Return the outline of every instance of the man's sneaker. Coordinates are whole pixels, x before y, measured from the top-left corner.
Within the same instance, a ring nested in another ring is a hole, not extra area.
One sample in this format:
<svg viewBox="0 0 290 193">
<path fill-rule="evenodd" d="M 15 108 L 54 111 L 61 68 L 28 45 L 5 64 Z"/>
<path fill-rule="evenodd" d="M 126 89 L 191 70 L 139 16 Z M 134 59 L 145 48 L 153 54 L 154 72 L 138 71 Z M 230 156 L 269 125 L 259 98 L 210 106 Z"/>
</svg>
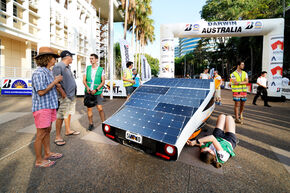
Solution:
<svg viewBox="0 0 290 193">
<path fill-rule="evenodd" d="M 91 131 L 94 129 L 94 125 L 92 124 L 90 124 L 88 130 Z"/>
<path fill-rule="evenodd" d="M 254 105 L 258 105 L 257 104 L 253 102 L 252 104 Z"/>
<path fill-rule="evenodd" d="M 265 106 L 268 107 L 272 107 L 268 104 L 263 105 Z"/>
</svg>

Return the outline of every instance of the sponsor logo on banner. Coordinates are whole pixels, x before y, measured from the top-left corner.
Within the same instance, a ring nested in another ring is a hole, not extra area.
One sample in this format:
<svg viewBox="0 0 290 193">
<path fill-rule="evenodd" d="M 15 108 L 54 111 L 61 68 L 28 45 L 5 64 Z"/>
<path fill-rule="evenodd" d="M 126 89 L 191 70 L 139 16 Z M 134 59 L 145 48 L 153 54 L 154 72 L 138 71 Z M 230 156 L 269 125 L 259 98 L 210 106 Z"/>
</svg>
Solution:
<svg viewBox="0 0 290 193">
<path fill-rule="evenodd" d="M 273 76 L 281 76 L 282 77 L 283 68 L 279 66 L 275 66 L 277 67 L 271 69 L 271 72 Z"/>
<path fill-rule="evenodd" d="M 203 28 L 202 33 L 206 33 L 208 34 L 213 33 L 211 34 L 220 33 L 237 33 L 242 32 L 242 27 L 240 26 L 236 26 L 238 27 L 217 27 L 207 28 Z"/>
<path fill-rule="evenodd" d="M 261 21 L 257 21 L 256 23 L 255 21 L 255 27 L 253 28 L 258 29 L 262 29 L 262 22 Z"/>
<path fill-rule="evenodd" d="M 23 79 L 15 79 L 17 80 L 11 79 L 3 79 L 2 85 L 1 94 L 6 95 L 31 95 L 32 93 L 31 80 Z"/>
<path fill-rule="evenodd" d="M 247 22 L 247 25 L 245 29 L 251 29 L 255 26 L 254 25 L 253 26 L 254 22 Z"/>
<path fill-rule="evenodd" d="M 200 25 L 198 24 L 186 24 L 184 31 L 199 31 Z"/>
<path fill-rule="evenodd" d="M 120 42 L 121 57 L 122 61 L 122 69 L 125 69 L 126 67 L 126 63 L 129 61 L 134 62 L 132 53 L 130 51 L 130 47 L 126 40 L 120 39 L 119 43 Z"/>
<path fill-rule="evenodd" d="M 2 90 L 4 88 L 10 88 L 12 80 L 10 79 L 5 79 L 3 82 Z"/>
<path fill-rule="evenodd" d="M 141 55 L 141 77 L 142 81 L 146 81 L 150 79 L 151 79 L 151 68 L 148 62 L 146 57 L 143 55 Z"/>
<path fill-rule="evenodd" d="M 208 22 L 208 26 L 224 26 L 233 25 L 237 25 L 237 21 L 218 21 L 216 22 Z"/>
<path fill-rule="evenodd" d="M 113 82 L 113 96 L 126 96 L 125 86 L 124 88 L 123 84 L 123 81 L 121 80 L 116 80 L 114 81 Z M 103 88 L 103 95 L 106 96 L 110 96 L 110 90 L 111 90 L 110 86 L 110 82 L 109 80 L 105 80 L 105 84 Z"/>
<path fill-rule="evenodd" d="M 185 31 L 191 31 L 192 29 L 192 24 L 186 24 L 184 32 Z"/>
<path fill-rule="evenodd" d="M 21 88 L 19 89 L 23 88 L 27 88 L 27 84 L 22 80 L 18 80 L 14 81 L 14 82 L 11 87 L 12 88 Z"/>
<path fill-rule="evenodd" d="M 280 96 L 281 92 L 282 83 L 283 65 L 283 55 L 284 45 L 283 40 L 284 42 L 284 37 L 282 36 L 272 36 L 271 38 L 270 36 L 269 49 L 269 63 L 268 74 L 269 72 L 268 80 L 270 84 L 269 85 L 269 95 L 272 96 Z"/>
<path fill-rule="evenodd" d="M 255 22 L 251 21 L 244 23 L 246 22 L 230 21 L 221 21 L 219 22 L 208 22 L 208 27 L 203 28 L 202 31 L 203 34 L 214 34 L 219 33 L 223 34 L 230 33 L 242 33 L 244 29 L 245 30 L 248 32 L 252 31 L 259 30 L 262 28 L 262 22 L 260 21 Z"/>
<path fill-rule="evenodd" d="M 283 42 L 282 42 L 279 40 L 275 42 L 271 45 L 273 51 L 274 50 L 278 50 L 276 49 L 280 50 L 283 50 L 284 49 L 284 45 Z"/>
</svg>

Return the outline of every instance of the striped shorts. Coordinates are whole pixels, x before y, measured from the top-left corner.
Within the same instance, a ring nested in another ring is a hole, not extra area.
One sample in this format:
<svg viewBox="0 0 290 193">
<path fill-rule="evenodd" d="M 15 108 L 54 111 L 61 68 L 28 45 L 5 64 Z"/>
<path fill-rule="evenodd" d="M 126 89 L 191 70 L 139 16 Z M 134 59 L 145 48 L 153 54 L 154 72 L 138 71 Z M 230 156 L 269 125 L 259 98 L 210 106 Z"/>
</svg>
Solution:
<svg viewBox="0 0 290 193">
<path fill-rule="evenodd" d="M 247 92 L 233 92 L 233 100 L 236 101 L 247 101 Z"/>
</svg>

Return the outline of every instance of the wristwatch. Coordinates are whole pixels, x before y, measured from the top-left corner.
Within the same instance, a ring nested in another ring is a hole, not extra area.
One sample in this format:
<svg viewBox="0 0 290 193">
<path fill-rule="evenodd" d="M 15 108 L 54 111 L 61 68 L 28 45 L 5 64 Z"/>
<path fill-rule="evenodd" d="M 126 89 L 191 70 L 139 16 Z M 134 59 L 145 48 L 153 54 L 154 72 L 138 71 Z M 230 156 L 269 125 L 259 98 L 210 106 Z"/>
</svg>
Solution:
<svg viewBox="0 0 290 193">
<path fill-rule="evenodd" d="M 199 144 L 200 144 L 199 140 L 197 139 L 196 138 L 196 143 Z"/>
<path fill-rule="evenodd" d="M 95 89 L 96 92 L 98 92 L 98 89 Z"/>
</svg>

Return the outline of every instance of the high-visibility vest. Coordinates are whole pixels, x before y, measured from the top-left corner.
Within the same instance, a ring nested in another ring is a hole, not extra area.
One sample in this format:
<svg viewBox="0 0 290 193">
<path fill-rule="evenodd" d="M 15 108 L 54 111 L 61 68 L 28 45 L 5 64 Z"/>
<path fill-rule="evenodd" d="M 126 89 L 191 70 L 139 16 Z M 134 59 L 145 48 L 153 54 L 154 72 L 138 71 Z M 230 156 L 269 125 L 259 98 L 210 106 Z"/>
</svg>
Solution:
<svg viewBox="0 0 290 193">
<path fill-rule="evenodd" d="M 247 85 L 245 85 L 235 84 L 231 83 L 232 92 L 247 92 Z M 242 76 L 240 77 L 239 73 L 236 71 L 234 71 L 231 76 L 234 75 L 236 79 L 237 82 L 241 82 L 245 81 L 246 77 L 246 72 L 244 71 L 242 71 Z"/>
<path fill-rule="evenodd" d="M 133 74 L 131 69 L 127 68 L 125 70 L 126 75 L 125 79 L 129 80 L 133 80 Z M 133 84 L 131 82 L 127 81 L 123 81 L 124 88 L 125 87 L 132 86 Z"/>
<path fill-rule="evenodd" d="M 94 84 L 93 88 L 94 90 L 101 84 L 102 80 L 102 73 L 103 69 L 102 67 L 98 67 L 97 71 L 95 75 L 95 79 L 93 84 Z M 86 80 L 88 87 L 91 87 L 92 82 L 91 75 L 92 67 L 91 65 L 87 67 L 86 74 Z M 102 93 L 103 87 L 102 87 L 98 90 L 99 91 L 94 94 L 96 95 L 100 95 Z M 87 92 L 85 87 L 85 93 Z"/>
</svg>

